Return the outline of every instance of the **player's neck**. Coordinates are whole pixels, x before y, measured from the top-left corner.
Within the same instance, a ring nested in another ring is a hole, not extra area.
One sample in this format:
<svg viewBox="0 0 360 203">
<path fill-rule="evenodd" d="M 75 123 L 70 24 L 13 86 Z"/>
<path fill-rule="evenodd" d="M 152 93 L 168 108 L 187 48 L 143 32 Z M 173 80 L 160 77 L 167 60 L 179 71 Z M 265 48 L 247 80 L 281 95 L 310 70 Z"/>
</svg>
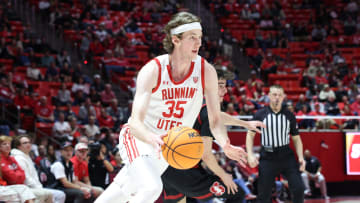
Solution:
<svg viewBox="0 0 360 203">
<path fill-rule="evenodd" d="M 181 54 L 178 54 L 174 53 L 169 56 L 169 64 L 171 68 L 171 73 L 175 80 L 180 80 L 184 77 L 186 76 L 190 69 L 191 64 L 191 60 L 186 60 L 186 58 L 181 56 Z"/>
</svg>

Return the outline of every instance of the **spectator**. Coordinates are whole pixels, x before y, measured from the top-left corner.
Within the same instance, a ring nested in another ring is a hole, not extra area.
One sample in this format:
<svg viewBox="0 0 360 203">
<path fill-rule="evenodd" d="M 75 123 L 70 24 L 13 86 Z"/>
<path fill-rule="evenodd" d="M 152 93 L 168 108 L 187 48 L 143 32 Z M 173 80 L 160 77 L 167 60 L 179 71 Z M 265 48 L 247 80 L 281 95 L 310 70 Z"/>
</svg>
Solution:
<svg viewBox="0 0 360 203">
<path fill-rule="evenodd" d="M 299 127 L 299 128 L 306 129 L 314 129 L 315 127 L 315 120 L 313 119 L 297 119 L 297 120 Z M 296 113 L 296 116 L 304 116 L 308 115 L 309 111 L 308 113 L 309 110 L 307 105 L 302 105 L 300 110 Z"/>
<path fill-rule="evenodd" d="M 9 78 L 4 77 L 0 78 L 0 103 L 13 103 L 13 99 L 15 98 L 15 89 L 13 85 L 12 80 Z"/>
<path fill-rule="evenodd" d="M 90 86 L 87 82 L 86 84 L 83 77 L 79 77 L 77 81 L 77 82 L 74 83 L 72 87 L 72 92 L 75 93 L 78 91 L 82 91 L 83 93 L 87 95 L 89 94 L 89 90 Z"/>
<path fill-rule="evenodd" d="M 11 150 L 11 153 L 24 171 L 25 173 L 25 185 L 27 185 L 35 195 L 37 199 L 35 200 L 41 203 L 65 203 L 65 193 L 59 190 L 49 189 L 43 187 L 39 180 L 37 171 L 32 160 L 30 156 L 31 147 L 32 145 L 30 137 L 26 135 L 20 135 L 14 139 L 13 143 L 15 148 Z"/>
<path fill-rule="evenodd" d="M 331 119 L 315 119 L 316 123 L 315 122 L 316 129 L 329 129 L 332 124 L 336 124 L 334 123 L 336 122 Z M 315 110 L 310 112 L 309 115 L 310 116 L 326 116 L 326 114 L 322 112 L 320 112 L 320 107 L 319 103 L 315 103 L 314 106 L 315 106 Z"/>
<path fill-rule="evenodd" d="M 53 130 L 53 136 L 58 140 L 61 142 L 66 141 L 72 141 L 73 139 L 74 138 L 70 136 L 71 128 L 68 122 L 66 121 L 65 120 L 65 116 L 63 112 L 62 112 L 60 113 L 59 114 L 59 120 L 54 123 Z"/>
<path fill-rule="evenodd" d="M 26 76 L 31 79 L 34 80 L 43 80 L 43 77 L 40 71 L 36 66 L 36 63 L 34 62 L 32 62 L 30 67 L 29 65 L 26 70 Z"/>
<path fill-rule="evenodd" d="M 100 111 L 100 115 L 97 117 L 98 123 L 99 121 L 99 126 L 102 127 L 114 128 L 114 122 L 113 118 L 109 115 L 108 114 L 105 109 L 105 108 L 102 107 Z"/>
<path fill-rule="evenodd" d="M 325 113 L 325 105 L 321 102 L 318 101 L 318 96 L 314 95 L 316 96 L 312 96 L 312 98 L 310 102 L 310 107 L 312 107 L 308 110 L 313 111 L 315 111 L 315 104 L 319 105 L 320 110 L 319 111 L 323 113 Z"/>
<path fill-rule="evenodd" d="M 101 79 L 101 76 L 99 74 L 95 74 L 94 77 L 93 84 L 92 82 L 91 87 L 95 88 L 96 91 L 99 92 L 103 91 L 105 87 Z"/>
<path fill-rule="evenodd" d="M 35 196 L 30 190 L 27 186 L 23 185 L 15 185 L 7 186 L 7 182 L 2 179 L 2 173 L 0 169 L 0 187 L 1 201 L 8 202 L 19 202 L 30 203 L 34 203 Z M 2 158 L 0 154 L 0 163 L 2 162 Z"/>
<path fill-rule="evenodd" d="M 238 113 L 236 110 L 235 112 L 234 105 L 233 103 L 228 103 L 226 110 L 226 114 L 227 113 L 233 116 L 239 115 L 238 114 Z"/>
<path fill-rule="evenodd" d="M 89 137 L 90 138 L 96 138 L 94 137 L 98 134 L 100 134 L 100 130 L 98 126 L 95 124 L 96 120 L 96 117 L 94 116 L 90 116 L 89 119 L 89 123 L 84 126 L 85 130 L 85 135 Z"/>
<path fill-rule="evenodd" d="M 94 87 L 91 87 L 90 90 L 89 96 L 88 96 L 90 99 L 92 104 L 96 106 L 100 106 L 101 104 L 101 97 L 99 93 L 99 91 L 98 93 Z"/>
<path fill-rule="evenodd" d="M 75 156 L 72 157 L 71 160 L 72 163 L 74 168 L 75 182 L 79 185 L 83 187 L 88 188 L 91 192 L 94 198 L 98 197 L 103 191 L 103 189 L 92 185 L 89 177 L 89 173 L 87 160 L 88 150 L 88 145 L 84 143 L 77 143 L 75 147 Z M 101 174 L 96 174 L 99 175 Z"/>
<path fill-rule="evenodd" d="M 78 117 L 80 121 L 83 124 L 87 124 L 88 122 L 88 118 L 91 116 L 95 116 L 96 118 L 96 113 L 95 109 L 92 105 L 90 98 L 86 98 L 84 104 L 80 106 Z"/>
<path fill-rule="evenodd" d="M 100 23 L 99 28 L 99 29 L 95 31 L 95 35 L 99 38 L 100 42 L 102 42 L 107 38 L 109 34 L 105 29 L 105 23 Z"/>
<path fill-rule="evenodd" d="M 320 101 L 324 101 L 329 100 L 327 99 L 331 96 L 335 98 L 336 98 L 335 93 L 334 94 L 333 90 L 331 90 L 328 84 L 325 84 L 322 90 L 320 91 L 319 98 Z"/>
<path fill-rule="evenodd" d="M 336 116 L 340 114 L 340 110 L 334 96 L 330 95 L 328 98 L 328 100 L 325 104 L 325 110 L 327 115 L 331 115 Z"/>
<path fill-rule="evenodd" d="M 359 129 L 359 120 L 357 119 L 344 119 L 340 122 L 342 123 L 340 127 L 341 131 L 343 129 Z M 356 115 L 352 112 L 351 111 L 349 105 L 344 105 L 344 107 L 342 111 L 341 116 L 354 116 Z"/>
<path fill-rule="evenodd" d="M 70 138 L 74 143 L 76 139 L 81 136 L 82 132 L 81 134 L 81 129 L 78 124 L 77 121 L 76 117 L 72 117 L 69 119 L 70 125 L 71 130 L 69 138 Z"/>
<path fill-rule="evenodd" d="M 69 65 L 69 63 L 65 62 L 60 70 L 59 74 L 60 78 L 61 81 L 64 82 L 72 82 L 72 75 Z"/>
<path fill-rule="evenodd" d="M 58 82 L 59 80 L 59 71 L 58 67 L 57 67 L 55 62 L 52 62 L 48 68 L 47 68 L 45 76 L 46 80 L 52 82 Z"/>
<path fill-rule="evenodd" d="M 304 152 L 304 157 L 306 162 L 306 166 L 305 170 L 302 174 L 302 178 L 305 185 L 306 190 L 304 191 L 304 195 L 311 196 L 311 191 L 309 183 L 309 181 L 314 181 L 318 184 L 320 185 L 321 194 L 324 199 L 329 199 L 329 196 L 327 196 L 327 191 L 325 179 L 323 175 L 322 173 L 321 175 L 321 169 L 322 169 L 320 161 L 314 156 L 312 156 L 310 151 L 307 148 Z"/>
<path fill-rule="evenodd" d="M 70 64 L 71 64 L 71 58 L 68 54 L 66 50 L 62 50 L 60 54 L 57 55 L 57 61 L 58 65 L 62 68 L 63 67 L 65 63 Z"/>
<path fill-rule="evenodd" d="M 315 25 L 311 33 L 312 39 L 315 41 L 321 41 L 326 38 L 327 34 L 325 29 L 322 27 L 320 26 L 322 25 Z"/>
<path fill-rule="evenodd" d="M 310 106 L 308 102 L 307 103 L 306 98 L 304 94 L 300 94 L 298 102 L 296 104 L 295 108 L 296 112 L 297 112 L 303 108 L 301 107 L 305 105 L 306 107 L 307 105 L 307 110 L 310 110 Z M 304 112 L 305 114 L 309 112 Z"/>
<path fill-rule="evenodd" d="M 61 160 L 56 162 L 51 165 L 51 172 L 55 177 L 58 182 L 57 190 L 58 189 L 62 190 L 65 193 L 67 198 L 67 202 L 90 203 L 94 201 L 93 197 L 91 195 L 91 190 L 87 187 L 82 187 L 76 179 L 74 175 L 74 170 L 72 162 L 70 160 L 72 156 L 73 152 L 73 148 L 70 142 L 64 142 L 61 147 Z"/>
<path fill-rule="evenodd" d="M 94 39 L 90 44 L 88 51 L 91 56 L 103 56 L 103 54 L 105 50 L 98 37 L 94 37 Z"/>
<path fill-rule="evenodd" d="M 71 102 L 70 102 L 66 104 L 66 108 L 63 112 L 65 116 L 65 120 L 68 121 L 69 121 L 71 117 L 75 117 L 76 118 L 77 116 L 75 112 L 74 113 L 73 108 L 77 108 L 78 107 L 73 107 Z"/>
<path fill-rule="evenodd" d="M 61 82 L 61 86 L 59 90 L 58 89 L 57 97 L 58 105 L 63 106 L 68 105 L 66 104 L 71 103 L 71 94 L 70 90 L 68 90 L 65 83 L 63 82 L 62 84 Z"/>
<path fill-rule="evenodd" d="M 122 124 L 126 122 L 126 117 L 125 113 L 121 107 L 119 106 L 118 105 L 118 101 L 117 99 L 113 99 L 110 104 L 109 107 L 106 108 L 107 113 L 112 117 L 115 123 L 114 126 L 114 131 L 115 131 L 119 128 L 120 124 Z"/>
<path fill-rule="evenodd" d="M 112 102 L 110 101 L 116 98 L 115 96 L 115 93 L 113 92 L 111 88 L 112 88 L 111 83 L 110 85 L 109 83 L 105 85 L 105 89 L 102 91 L 100 95 L 101 95 L 102 103 L 105 106 L 107 106 Z"/>
<path fill-rule="evenodd" d="M 42 96 L 39 101 L 37 105 L 36 103 L 35 111 L 36 117 L 38 122 L 45 122 L 50 123 L 54 121 L 54 118 L 52 106 L 48 104 L 46 96 Z"/>
<path fill-rule="evenodd" d="M 90 180 L 93 185 L 98 186 L 102 188 L 105 188 L 108 183 L 106 183 L 106 178 L 107 174 L 113 172 L 114 169 L 110 162 L 106 159 L 106 155 L 101 149 L 101 144 L 97 143 L 92 143 L 90 148 L 90 152 L 89 167 L 88 166 Z"/>
<path fill-rule="evenodd" d="M 50 51 L 48 50 L 47 49 L 45 53 L 43 57 L 42 55 L 41 61 L 41 65 L 46 67 L 50 67 L 51 64 L 56 62 L 55 61 L 55 60 L 53 56 L 51 54 L 50 56 Z"/>
</svg>

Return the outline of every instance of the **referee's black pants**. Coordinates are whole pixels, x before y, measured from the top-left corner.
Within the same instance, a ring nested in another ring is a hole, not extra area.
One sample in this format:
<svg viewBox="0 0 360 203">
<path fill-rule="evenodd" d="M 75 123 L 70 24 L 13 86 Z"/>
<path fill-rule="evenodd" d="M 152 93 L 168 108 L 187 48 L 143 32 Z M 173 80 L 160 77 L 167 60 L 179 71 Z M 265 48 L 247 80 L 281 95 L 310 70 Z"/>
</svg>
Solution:
<svg viewBox="0 0 360 203">
<path fill-rule="evenodd" d="M 274 185 L 275 179 L 279 174 L 283 175 L 288 181 L 293 203 L 304 203 L 304 192 L 305 188 L 304 184 L 302 180 L 298 162 L 295 157 L 294 153 L 289 147 L 285 147 L 279 150 L 272 152 L 267 152 L 263 149 L 261 150 L 260 155 L 259 169 L 258 190 L 258 203 L 271 203 L 272 189 Z"/>
</svg>

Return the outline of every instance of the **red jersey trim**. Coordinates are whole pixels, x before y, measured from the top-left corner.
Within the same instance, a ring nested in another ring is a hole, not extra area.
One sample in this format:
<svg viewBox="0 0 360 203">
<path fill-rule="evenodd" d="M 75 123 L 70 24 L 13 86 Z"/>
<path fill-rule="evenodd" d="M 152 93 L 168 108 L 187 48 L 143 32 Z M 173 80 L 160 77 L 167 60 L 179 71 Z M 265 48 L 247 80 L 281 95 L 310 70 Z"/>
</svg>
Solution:
<svg viewBox="0 0 360 203">
<path fill-rule="evenodd" d="M 153 88 L 152 93 L 156 92 L 160 85 L 161 81 L 161 65 L 158 59 L 156 58 L 152 59 L 155 61 L 158 66 L 159 71 L 158 76 L 157 84 L 155 88 Z"/>
<path fill-rule="evenodd" d="M 167 65 L 167 68 L 170 80 L 173 84 L 177 85 L 181 84 L 191 76 L 194 68 L 195 63 L 193 62 L 191 62 L 190 69 L 189 73 L 180 81 L 176 82 L 174 80 L 171 73 L 171 69 L 170 65 Z"/>
<path fill-rule="evenodd" d="M 194 197 L 192 198 L 199 199 L 205 199 L 210 197 L 213 196 L 213 193 L 209 192 L 211 193 L 208 193 L 204 195 L 196 197 Z"/>
<path fill-rule="evenodd" d="M 178 199 L 184 196 L 185 195 L 180 193 L 176 195 L 167 195 L 165 191 L 164 192 L 164 199 L 167 200 L 173 199 L 172 200 Z"/>
<path fill-rule="evenodd" d="M 203 95 L 204 94 L 205 88 L 205 59 L 203 58 L 201 58 L 201 79 L 203 91 Z"/>
</svg>

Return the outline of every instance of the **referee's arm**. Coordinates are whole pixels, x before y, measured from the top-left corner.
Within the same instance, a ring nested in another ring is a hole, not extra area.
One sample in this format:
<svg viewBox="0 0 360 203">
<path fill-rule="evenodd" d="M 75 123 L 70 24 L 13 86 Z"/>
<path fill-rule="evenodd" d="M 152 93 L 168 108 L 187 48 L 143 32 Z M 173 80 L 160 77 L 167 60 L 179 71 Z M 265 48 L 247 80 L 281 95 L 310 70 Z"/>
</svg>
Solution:
<svg viewBox="0 0 360 203">
<path fill-rule="evenodd" d="M 305 162 L 303 156 L 303 146 L 302 141 L 300 137 L 300 135 L 294 135 L 296 136 L 292 136 L 292 140 L 294 144 L 295 149 L 297 154 L 299 163 L 300 165 L 299 170 L 303 172 L 305 169 Z M 250 156 L 249 152 L 248 153 Z"/>
<path fill-rule="evenodd" d="M 248 130 L 246 138 L 246 148 L 248 155 L 248 163 L 251 168 L 253 168 L 257 166 L 258 165 L 258 161 L 254 155 L 253 151 L 254 139 L 254 138 L 256 134 L 254 131 Z"/>
</svg>

